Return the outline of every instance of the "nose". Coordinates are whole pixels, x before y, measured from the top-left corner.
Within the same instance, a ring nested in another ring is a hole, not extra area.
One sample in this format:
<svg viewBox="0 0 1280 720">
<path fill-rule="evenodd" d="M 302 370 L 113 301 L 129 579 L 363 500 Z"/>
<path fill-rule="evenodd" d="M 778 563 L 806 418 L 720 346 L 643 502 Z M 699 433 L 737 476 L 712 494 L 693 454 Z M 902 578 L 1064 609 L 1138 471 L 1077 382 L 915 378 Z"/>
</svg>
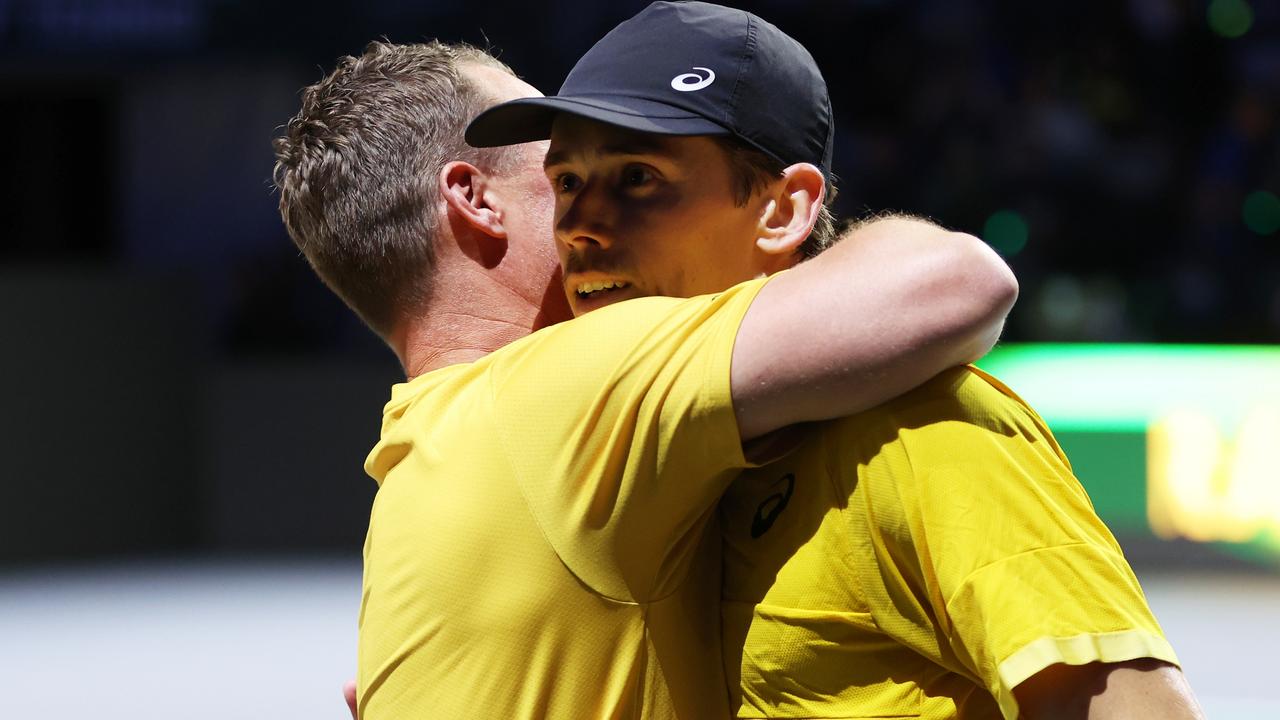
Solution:
<svg viewBox="0 0 1280 720">
<path fill-rule="evenodd" d="M 607 195 L 600 183 L 586 183 L 579 191 L 571 196 L 560 200 L 560 206 L 555 226 L 555 235 L 558 240 L 568 246 L 577 250 L 592 246 L 604 249 L 612 244 L 611 222 L 612 214 Z"/>
</svg>

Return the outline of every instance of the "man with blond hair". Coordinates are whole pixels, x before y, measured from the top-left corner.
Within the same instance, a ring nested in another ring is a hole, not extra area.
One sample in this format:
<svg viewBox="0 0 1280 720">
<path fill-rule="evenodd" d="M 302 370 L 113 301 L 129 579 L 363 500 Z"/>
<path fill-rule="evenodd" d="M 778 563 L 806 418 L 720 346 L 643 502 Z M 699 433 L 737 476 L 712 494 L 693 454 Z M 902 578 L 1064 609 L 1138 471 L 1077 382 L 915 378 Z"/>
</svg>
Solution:
<svg viewBox="0 0 1280 720">
<path fill-rule="evenodd" d="M 994 342 L 1017 289 L 1007 268 L 979 240 L 902 218 L 860 226 L 806 266 L 782 292 L 763 294 L 763 280 L 694 299 L 644 297 L 549 327 L 568 316 L 566 298 L 583 287 L 563 288 L 550 229 L 556 199 L 542 171 L 545 142 L 488 152 L 460 147 L 463 125 L 486 106 L 537 92 L 474 50 L 432 43 L 414 46 L 376 44 L 303 93 L 303 108 L 276 143 L 282 214 L 291 235 L 321 277 L 392 347 L 410 379 L 392 390 L 380 441 L 365 466 L 380 483 L 366 543 L 359 674 L 361 717 L 723 717 L 729 714 L 718 632 L 719 558 L 714 504 L 760 441 L 788 424 L 856 413 L 919 384 L 940 370 L 978 358 Z M 808 235 L 823 193 L 810 182 L 790 201 L 756 217 L 761 250 L 749 270 L 767 275 L 789 261 L 768 250 Z M 668 287 L 684 291 L 724 279 L 718 268 L 684 268 Z M 754 223 L 741 213 L 732 234 Z M 758 190 L 742 207 L 758 212 Z M 586 293 L 627 291 L 603 286 Z"/>
</svg>

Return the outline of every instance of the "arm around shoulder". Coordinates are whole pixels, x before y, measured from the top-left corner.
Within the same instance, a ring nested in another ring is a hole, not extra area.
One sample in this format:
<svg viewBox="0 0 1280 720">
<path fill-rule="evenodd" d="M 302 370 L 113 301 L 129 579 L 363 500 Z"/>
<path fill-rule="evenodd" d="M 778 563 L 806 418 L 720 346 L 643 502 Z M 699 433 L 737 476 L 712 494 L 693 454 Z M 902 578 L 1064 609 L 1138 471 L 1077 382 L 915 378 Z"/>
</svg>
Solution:
<svg viewBox="0 0 1280 720">
<path fill-rule="evenodd" d="M 950 232 L 922 220 L 894 216 L 856 226 L 827 252 L 771 279 L 756 297 L 739 328 L 733 354 L 732 391 L 742 439 L 748 440 L 794 423 L 823 420 L 858 413 L 915 387 L 947 368 L 977 360 L 994 345 L 1018 293 L 1017 282 L 1007 265 L 982 241 L 963 233 Z"/>
</svg>

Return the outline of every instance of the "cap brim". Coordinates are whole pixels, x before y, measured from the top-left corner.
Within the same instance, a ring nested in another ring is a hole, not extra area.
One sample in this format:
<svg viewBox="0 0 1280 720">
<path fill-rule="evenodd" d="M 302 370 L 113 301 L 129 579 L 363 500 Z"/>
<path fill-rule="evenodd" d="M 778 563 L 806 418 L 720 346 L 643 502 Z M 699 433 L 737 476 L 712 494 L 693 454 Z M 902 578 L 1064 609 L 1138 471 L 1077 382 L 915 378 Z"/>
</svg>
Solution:
<svg viewBox="0 0 1280 720">
<path fill-rule="evenodd" d="M 670 135 L 728 135 L 730 131 L 718 124 L 699 115 L 659 102 L 629 97 L 607 96 L 578 96 L 574 97 L 534 97 L 517 99 L 496 105 L 481 113 L 470 123 L 465 132 L 465 142 L 474 147 L 493 147 L 549 139 L 555 116 L 565 113 L 641 132 Z"/>
</svg>

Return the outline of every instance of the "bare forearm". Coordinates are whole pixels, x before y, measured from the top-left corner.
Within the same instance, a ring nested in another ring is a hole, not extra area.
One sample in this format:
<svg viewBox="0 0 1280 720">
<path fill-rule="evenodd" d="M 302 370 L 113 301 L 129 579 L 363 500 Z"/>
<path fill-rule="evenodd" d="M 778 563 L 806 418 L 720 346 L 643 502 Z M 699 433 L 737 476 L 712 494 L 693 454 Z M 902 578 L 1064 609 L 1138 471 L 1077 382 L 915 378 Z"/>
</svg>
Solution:
<svg viewBox="0 0 1280 720">
<path fill-rule="evenodd" d="M 1054 665 L 1040 672 L 1014 689 L 1014 693 L 1019 703 L 1021 717 L 1031 720 L 1204 720 L 1204 716 L 1184 676 L 1177 667 L 1157 660 L 1141 659 L 1119 663 L 1095 663 L 1079 666 Z"/>
<path fill-rule="evenodd" d="M 917 386 L 944 369 L 978 359 L 994 344 L 1017 294 L 1017 283 L 1007 266 L 978 239 L 914 219 L 896 217 L 862 224 L 823 255 L 773 279 L 762 289 L 740 328 L 734 355 L 733 392 L 744 440 L 796 422 L 827 419 L 860 412 Z"/>
</svg>

